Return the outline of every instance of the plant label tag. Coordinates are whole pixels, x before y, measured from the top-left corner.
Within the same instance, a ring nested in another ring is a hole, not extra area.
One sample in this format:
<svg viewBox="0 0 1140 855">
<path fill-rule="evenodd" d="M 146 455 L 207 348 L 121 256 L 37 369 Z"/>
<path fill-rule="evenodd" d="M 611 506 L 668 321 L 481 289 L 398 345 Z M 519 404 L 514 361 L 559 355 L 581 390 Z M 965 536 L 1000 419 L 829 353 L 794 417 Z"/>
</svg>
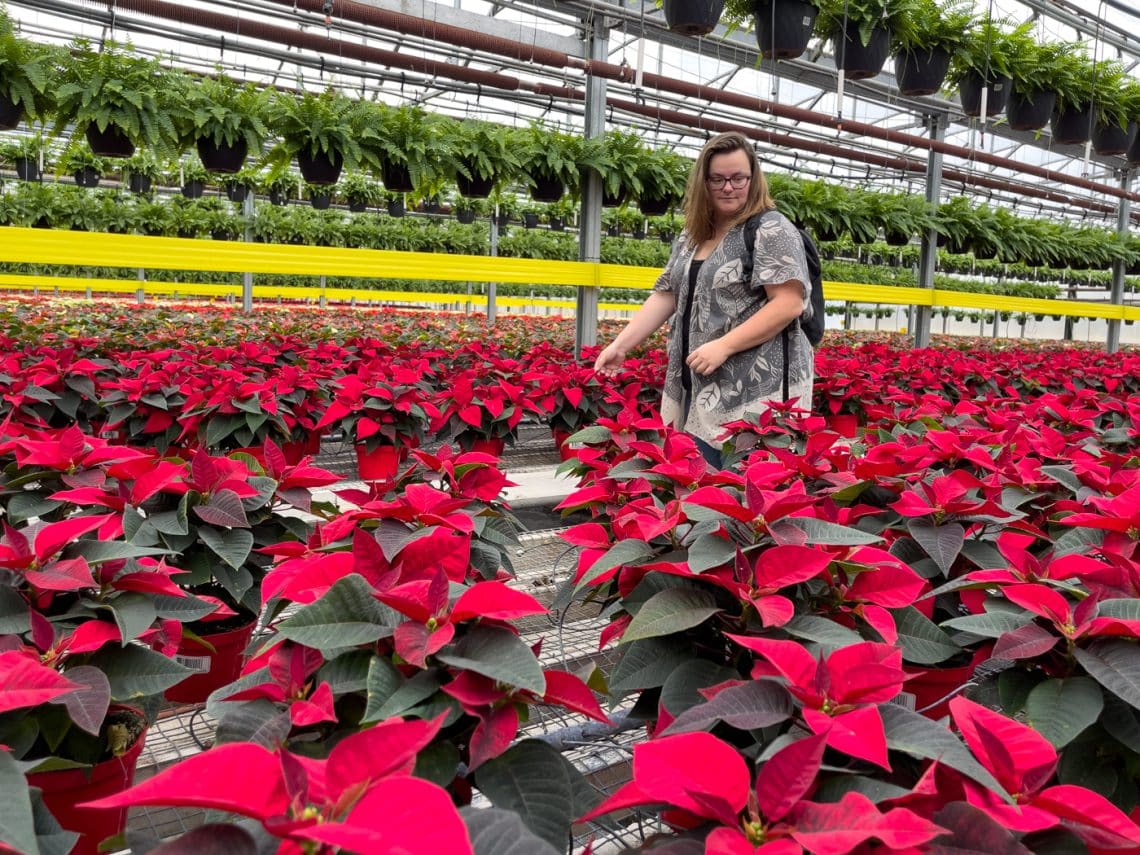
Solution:
<svg viewBox="0 0 1140 855">
<path fill-rule="evenodd" d="M 908 692 L 902 691 L 889 702 L 903 707 L 911 711 L 915 711 L 917 698 L 915 694 Z"/>
<path fill-rule="evenodd" d="M 197 673 L 205 674 L 210 672 L 211 657 L 207 656 L 188 656 L 177 654 L 173 658 L 178 663 L 188 668 Z"/>
</svg>

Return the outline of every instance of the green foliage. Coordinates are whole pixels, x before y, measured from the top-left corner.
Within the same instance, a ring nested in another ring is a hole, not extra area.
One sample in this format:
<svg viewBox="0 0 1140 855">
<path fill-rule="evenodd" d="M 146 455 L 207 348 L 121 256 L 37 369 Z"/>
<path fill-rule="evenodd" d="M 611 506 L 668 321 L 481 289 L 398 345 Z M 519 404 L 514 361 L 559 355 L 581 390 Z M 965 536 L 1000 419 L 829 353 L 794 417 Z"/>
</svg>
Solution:
<svg viewBox="0 0 1140 855">
<path fill-rule="evenodd" d="M 532 177 L 542 177 L 563 182 L 573 196 L 577 191 L 581 169 L 592 168 L 601 174 L 605 173 L 606 159 L 601 139 L 585 139 L 577 134 L 561 132 L 536 123 L 516 133 L 516 144 L 521 156 L 524 170 Z"/>
<path fill-rule="evenodd" d="M 455 171 L 467 178 L 493 179 L 501 183 L 512 181 L 519 177 L 521 168 L 520 156 L 514 143 L 515 137 L 513 130 L 491 122 L 469 119 L 456 121 L 444 126 L 448 139 L 448 145 L 455 158 Z"/>
<path fill-rule="evenodd" d="M 905 15 L 894 15 L 891 19 L 892 40 L 891 49 L 894 54 L 907 54 L 938 49 L 944 50 L 952 56 L 961 48 L 977 19 L 972 0 L 949 0 L 941 6 L 934 0 L 913 0 Z"/>
<path fill-rule="evenodd" d="M 987 14 L 969 31 L 954 55 L 946 79 L 947 86 L 951 88 L 959 86 L 965 78 L 974 73 L 986 81 L 992 81 L 1000 77 L 1011 75 L 1014 46 L 1017 40 L 1013 22 L 1007 19 L 996 19 Z"/>
<path fill-rule="evenodd" d="M 387 164 L 407 168 L 413 186 L 417 188 L 433 183 L 447 174 L 445 165 L 453 162 L 453 156 L 448 129 L 454 120 L 427 112 L 418 106 L 408 105 L 393 107 L 371 101 L 359 101 L 352 112 L 352 126 L 359 145 L 362 164 L 379 174 Z"/>
<path fill-rule="evenodd" d="M 154 180 L 159 178 L 163 172 L 163 167 L 150 149 L 140 149 L 123 163 L 124 174 L 144 176 Z"/>
<path fill-rule="evenodd" d="M 1071 66 L 1069 58 L 1078 50 L 1077 44 L 1066 42 L 1038 42 L 1033 36 L 1033 22 L 1025 22 L 1010 34 L 1008 44 L 1009 68 L 1014 90 L 1025 97 L 1032 97 L 1040 92 L 1056 90 L 1066 85 Z"/>
<path fill-rule="evenodd" d="M 361 148 L 357 137 L 359 129 L 356 122 L 360 103 L 330 88 L 321 94 L 305 92 L 299 96 L 275 91 L 269 110 L 269 122 L 282 141 L 270 151 L 267 160 L 277 172 L 283 171 L 297 154 L 302 153 L 315 157 L 322 154 L 334 158 L 341 158 L 346 168 L 355 169 L 361 161 Z"/>
<path fill-rule="evenodd" d="M 371 207 L 379 204 L 383 197 L 383 189 L 374 179 L 362 172 L 352 172 L 342 177 L 337 186 L 339 195 L 349 203 L 361 203 Z"/>
<path fill-rule="evenodd" d="M 180 88 L 172 82 L 173 75 L 156 60 L 149 60 L 135 54 L 130 47 L 106 41 L 101 51 L 96 51 L 86 39 L 78 39 L 62 66 L 56 97 L 55 122 L 51 132 L 57 136 L 73 123 L 77 134 L 92 124 L 101 132 L 114 125 L 136 144 L 145 145 L 161 150 L 168 150 L 176 144 L 177 133 L 170 114 L 171 105 L 167 94 Z"/>
<path fill-rule="evenodd" d="M 816 4 L 820 11 L 815 24 L 815 32 L 822 38 L 841 38 L 845 31 L 857 30 L 861 43 L 865 46 L 869 44 L 872 32 L 877 27 L 893 28 L 896 21 L 906 21 L 915 15 L 920 0 L 817 0 Z"/>
<path fill-rule="evenodd" d="M 61 57 L 57 49 L 21 38 L 15 34 L 6 12 L 0 8 L 0 94 L 17 104 L 23 105 L 26 119 L 41 120 L 54 109 L 53 91 L 57 64 Z"/>
<path fill-rule="evenodd" d="M 246 144 L 250 153 L 259 153 L 269 133 L 266 123 L 273 101 L 273 90 L 250 84 L 242 85 L 220 72 L 216 77 L 187 78 L 184 98 L 175 113 L 180 140 L 184 144 L 191 144 L 201 138 L 210 140 L 217 146 L 235 146 L 240 140 Z"/>
</svg>

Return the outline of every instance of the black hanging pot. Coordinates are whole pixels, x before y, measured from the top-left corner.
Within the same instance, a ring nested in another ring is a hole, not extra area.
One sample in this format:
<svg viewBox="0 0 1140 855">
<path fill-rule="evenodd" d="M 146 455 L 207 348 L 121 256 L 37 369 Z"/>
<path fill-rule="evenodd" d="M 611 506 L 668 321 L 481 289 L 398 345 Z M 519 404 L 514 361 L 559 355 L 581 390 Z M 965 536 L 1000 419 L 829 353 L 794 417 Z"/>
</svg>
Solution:
<svg viewBox="0 0 1140 855">
<path fill-rule="evenodd" d="M 143 195 L 149 193 L 152 186 L 152 180 L 150 176 L 137 173 L 132 173 L 129 178 L 129 188 L 132 193 Z"/>
<path fill-rule="evenodd" d="M 529 229 L 535 228 L 538 224 L 538 217 L 536 213 L 526 212 L 522 216 L 524 228 Z"/>
<path fill-rule="evenodd" d="M 211 172 L 230 174 L 238 172 L 244 163 L 248 152 L 248 146 L 244 139 L 237 140 L 233 145 L 221 144 L 215 144 L 212 137 L 202 137 L 197 140 L 197 151 L 204 167 Z"/>
<path fill-rule="evenodd" d="M 531 196 L 534 201 L 551 203 L 559 201 L 565 192 L 564 183 L 560 180 L 541 175 L 532 175 L 534 184 L 531 190 Z"/>
<path fill-rule="evenodd" d="M 236 234 L 226 230 L 211 231 L 211 238 L 216 241 L 231 241 L 236 240 Z"/>
<path fill-rule="evenodd" d="M 243 184 L 233 181 L 226 183 L 226 193 L 227 197 L 231 202 L 240 203 L 244 202 L 249 192 L 249 187 Z"/>
<path fill-rule="evenodd" d="M 602 200 L 602 206 L 612 208 L 621 206 L 626 200 L 626 191 L 620 190 L 615 194 L 611 194 L 603 189 Z"/>
<path fill-rule="evenodd" d="M 310 195 L 309 199 L 311 207 L 317 210 L 325 210 L 329 208 L 331 203 L 331 195 L 328 193 L 315 193 Z"/>
<path fill-rule="evenodd" d="M 1054 142 L 1058 144 L 1082 144 L 1089 140 L 1092 132 L 1094 116 L 1092 103 L 1076 108 L 1066 108 L 1055 110 L 1051 116 L 1050 126 Z"/>
<path fill-rule="evenodd" d="M 981 95 L 984 84 L 988 93 L 987 97 L 986 114 L 987 118 L 996 117 L 1005 111 L 1011 90 L 1012 84 L 1011 78 L 1004 76 L 997 77 L 986 84 L 981 75 L 971 71 L 961 82 L 959 90 L 963 111 L 968 117 L 979 117 L 981 113 Z"/>
<path fill-rule="evenodd" d="M 458 208 L 456 211 L 456 218 L 459 223 L 464 224 L 470 224 L 474 222 L 476 215 L 475 210 L 470 208 Z"/>
<path fill-rule="evenodd" d="M 328 152 L 320 151 L 315 154 L 310 154 L 307 150 L 298 152 L 297 157 L 298 166 L 305 181 L 313 185 L 332 185 L 338 181 L 343 167 L 343 157 L 337 152 Z"/>
<path fill-rule="evenodd" d="M 203 181 L 195 179 L 187 181 L 181 186 L 181 193 L 185 198 L 192 199 L 198 199 L 203 195 L 205 186 Z"/>
<path fill-rule="evenodd" d="M 1014 89 L 1011 93 L 1007 107 L 1007 118 L 1010 129 L 1021 131 L 1034 131 L 1043 128 L 1049 121 L 1052 114 L 1056 99 L 1056 91 L 1041 91 L 1029 96 L 1023 95 Z"/>
<path fill-rule="evenodd" d="M 664 0 L 664 12 L 667 25 L 671 31 L 690 36 L 703 36 L 712 31 L 718 23 L 724 4 L 724 0 Z"/>
<path fill-rule="evenodd" d="M 287 204 L 287 199 L 285 193 L 278 189 L 271 189 L 268 193 L 268 197 L 271 204 L 277 206 L 282 206 Z"/>
<path fill-rule="evenodd" d="M 676 201 L 674 197 L 660 198 L 648 195 L 644 195 L 638 199 L 638 207 L 642 214 L 646 216 L 661 216 L 665 215 Z"/>
<path fill-rule="evenodd" d="M 876 26 L 872 31 L 868 45 L 863 45 L 857 27 L 854 23 L 849 22 L 844 25 L 843 32 L 833 38 L 837 67 L 844 71 L 847 79 L 856 80 L 872 78 L 881 71 L 889 52 L 890 32 L 887 28 Z"/>
<path fill-rule="evenodd" d="M 383 182 L 386 189 L 393 192 L 411 192 L 415 189 L 411 179 L 409 170 L 406 165 L 387 162 L 383 165 L 382 174 Z"/>
<path fill-rule="evenodd" d="M 88 188 L 93 188 L 99 185 L 101 179 L 101 175 L 93 166 L 84 166 L 73 172 L 73 177 L 76 184 L 81 187 Z"/>
<path fill-rule="evenodd" d="M 132 155 L 135 150 L 135 145 L 126 134 L 116 125 L 110 124 L 101 132 L 93 122 L 87 126 L 85 133 L 86 138 L 93 153 L 99 156 L 124 158 Z"/>
<path fill-rule="evenodd" d="M 910 241 L 912 235 L 908 232 L 891 228 L 884 228 L 884 239 L 887 244 L 891 246 L 902 246 L 907 245 Z"/>
<path fill-rule="evenodd" d="M 460 194 L 467 198 L 487 198 L 493 190 L 495 182 L 495 176 L 485 178 L 476 173 L 470 163 L 465 164 L 472 177 L 467 179 L 462 173 L 457 173 L 455 181 Z"/>
<path fill-rule="evenodd" d="M 811 37 L 819 8 L 806 0 L 758 0 L 755 4 L 755 33 L 758 46 L 765 58 L 789 59 L 798 57 L 805 51 Z"/>
<path fill-rule="evenodd" d="M 1126 162 L 1131 166 L 1140 165 L 1140 134 L 1133 140 L 1133 141 L 1125 155 Z"/>
<path fill-rule="evenodd" d="M 22 120 L 24 113 L 24 105 L 15 103 L 6 95 L 0 95 L 0 129 L 7 130 L 12 130 L 16 128 Z"/>
<path fill-rule="evenodd" d="M 33 157 L 17 158 L 14 162 L 14 168 L 19 179 L 25 181 L 38 181 L 41 174 L 37 158 Z"/>
<path fill-rule="evenodd" d="M 608 237 L 619 237 L 621 233 L 620 228 L 616 223 L 607 227 L 607 231 L 606 232 Z"/>
<path fill-rule="evenodd" d="M 895 72 L 900 93 L 907 96 L 924 96 L 936 93 L 941 87 L 949 66 L 950 55 L 945 49 L 936 48 L 898 54 L 895 58 Z"/>
<path fill-rule="evenodd" d="M 403 199 L 395 199 L 387 201 L 387 211 L 390 216 L 397 218 L 403 217 L 405 214 L 405 205 Z"/>
<path fill-rule="evenodd" d="M 362 213 L 367 211 L 368 205 L 367 201 L 349 199 L 348 206 L 349 211 L 353 213 Z"/>
<path fill-rule="evenodd" d="M 1125 129 L 1114 122 L 1104 123 L 1098 123 L 1094 129 L 1092 136 L 1093 149 L 1101 156 L 1112 156 L 1121 155 L 1127 152 L 1137 137 L 1137 121 L 1130 121 Z"/>
<path fill-rule="evenodd" d="M 565 231 L 565 223 L 562 218 L 553 216 L 549 218 L 549 226 L 550 230 L 560 232 Z"/>
</svg>

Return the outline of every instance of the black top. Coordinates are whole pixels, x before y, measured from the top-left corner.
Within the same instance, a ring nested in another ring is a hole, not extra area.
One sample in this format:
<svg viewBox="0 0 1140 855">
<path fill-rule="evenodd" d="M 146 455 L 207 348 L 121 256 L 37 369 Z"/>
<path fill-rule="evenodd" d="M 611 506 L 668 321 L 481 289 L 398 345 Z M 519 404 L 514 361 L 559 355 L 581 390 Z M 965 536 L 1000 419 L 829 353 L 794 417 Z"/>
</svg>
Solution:
<svg viewBox="0 0 1140 855">
<path fill-rule="evenodd" d="M 691 391 L 692 385 L 691 371 L 685 365 L 689 352 L 689 335 L 691 315 L 697 278 L 705 259 L 693 259 L 690 264 L 689 277 L 689 287 L 683 315 L 681 322 L 681 357 L 682 363 L 681 378 L 683 388 L 687 391 Z"/>
</svg>

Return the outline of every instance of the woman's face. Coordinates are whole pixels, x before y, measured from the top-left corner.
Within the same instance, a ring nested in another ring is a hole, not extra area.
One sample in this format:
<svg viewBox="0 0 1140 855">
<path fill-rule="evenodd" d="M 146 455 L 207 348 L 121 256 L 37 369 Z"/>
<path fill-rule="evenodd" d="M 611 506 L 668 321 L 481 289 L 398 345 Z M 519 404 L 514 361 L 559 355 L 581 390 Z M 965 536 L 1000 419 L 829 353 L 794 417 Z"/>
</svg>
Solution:
<svg viewBox="0 0 1140 855">
<path fill-rule="evenodd" d="M 730 220 L 742 210 L 748 198 L 752 178 L 750 160 L 746 151 L 738 150 L 715 155 L 710 159 L 707 174 L 705 178 L 708 192 L 712 200 L 714 219 L 719 222 Z M 734 180 L 742 186 L 734 186 Z"/>
</svg>

